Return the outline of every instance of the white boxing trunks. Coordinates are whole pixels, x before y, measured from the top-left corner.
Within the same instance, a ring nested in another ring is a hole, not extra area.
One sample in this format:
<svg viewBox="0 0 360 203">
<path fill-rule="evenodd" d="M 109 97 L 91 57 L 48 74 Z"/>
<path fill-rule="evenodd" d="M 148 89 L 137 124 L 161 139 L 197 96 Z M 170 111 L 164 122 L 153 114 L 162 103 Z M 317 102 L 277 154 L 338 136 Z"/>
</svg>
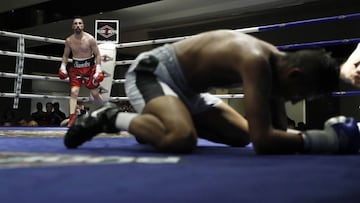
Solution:
<svg viewBox="0 0 360 203">
<path fill-rule="evenodd" d="M 191 114 L 194 115 L 213 107 L 222 102 L 221 99 L 209 93 L 195 93 L 188 85 L 177 60 L 175 51 L 172 45 L 167 44 L 153 50 L 142 53 L 138 56 L 129 68 L 125 76 L 125 90 L 131 104 L 137 112 L 142 112 L 143 109 L 146 103 L 152 99 L 159 96 L 170 95 L 177 97 L 185 104 Z"/>
</svg>

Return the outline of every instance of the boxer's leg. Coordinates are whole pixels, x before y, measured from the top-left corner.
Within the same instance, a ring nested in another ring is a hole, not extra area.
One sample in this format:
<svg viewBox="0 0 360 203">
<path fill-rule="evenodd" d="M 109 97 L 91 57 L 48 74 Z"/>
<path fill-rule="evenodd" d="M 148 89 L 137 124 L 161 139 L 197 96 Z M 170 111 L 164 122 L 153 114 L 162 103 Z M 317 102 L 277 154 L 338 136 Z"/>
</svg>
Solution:
<svg viewBox="0 0 360 203">
<path fill-rule="evenodd" d="M 185 106 L 177 97 L 171 96 L 159 96 L 149 101 L 145 106 L 141 114 L 122 112 L 115 104 L 107 103 L 101 107 L 77 119 L 68 131 L 65 137 L 64 143 L 69 148 L 75 148 L 102 132 L 116 132 L 127 127 L 130 134 L 154 146 L 157 150 L 165 152 L 172 152 L 183 153 L 190 152 L 196 147 L 196 132 L 190 115 Z"/>
<path fill-rule="evenodd" d="M 230 146 L 242 147 L 247 145 L 250 141 L 248 126 L 246 119 L 231 107 L 227 104 L 223 102 L 219 102 L 206 110 L 193 116 L 193 118 L 198 135 L 200 137 L 214 142 L 226 144 Z M 216 98 L 212 99 L 213 95 L 210 95 L 204 98 L 204 99 L 208 101 L 204 103 L 212 103 L 208 100 L 216 100 Z"/>
<path fill-rule="evenodd" d="M 69 104 L 69 108 L 70 112 L 69 117 L 68 127 L 70 127 L 73 123 L 75 119 L 76 115 L 77 98 L 78 98 L 80 87 L 78 86 L 72 86 L 71 89 Z"/>
<path fill-rule="evenodd" d="M 95 104 L 99 105 L 103 104 L 103 99 L 98 88 L 94 88 L 96 89 L 90 89 L 90 92 L 93 99 L 95 103 Z"/>
<path fill-rule="evenodd" d="M 197 135 L 192 120 L 191 116 L 184 104 L 176 97 L 172 96 L 161 96 L 153 99 L 147 103 L 142 114 L 134 118 L 129 127 L 129 132 L 141 140 L 153 145 L 157 150 L 165 152 L 190 152 L 196 147 Z"/>
</svg>

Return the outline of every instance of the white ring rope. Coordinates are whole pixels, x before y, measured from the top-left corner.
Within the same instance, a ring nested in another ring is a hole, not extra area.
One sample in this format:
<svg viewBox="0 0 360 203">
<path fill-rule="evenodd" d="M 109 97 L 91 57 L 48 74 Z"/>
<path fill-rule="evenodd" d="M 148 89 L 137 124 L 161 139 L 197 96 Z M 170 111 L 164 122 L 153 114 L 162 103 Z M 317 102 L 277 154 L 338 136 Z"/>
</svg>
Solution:
<svg viewBox="0 0 360 203">
<path fill-rule="evenodd" d="M 27 79 L 35 79 L 39 80 L 54 81 L 64 81 L 68 82 L 68 79 L 62 80 L 61 79 L 57 77 L 46 76 L 36 75 L 32 75 L 24 74 L 23 73 L 22 78 Z M 0 76 L 2 77 L 9 78 L 16 78 L 17 76 L 17 74 L 16 73 L 12 73 L 0 72 Z"/>
<path fill-rule="evenodd" d="M 51 38 L 38 36 L 27 35 L 25 34 L 21 34 L 10 32 L 4 31 L 0 31 L 0 36 L 10 37 L 14 38 L 18 38 L 22 37 L 27 40 L 39 41 L 52 43 L 63 44 L 64 44 L 65 40 Z"/>
<path fill-rule="evenodd" d="M 32 94 L 20 93 L 22 94 L 10 93 L 4 93 L 0 92 L 0 97 L 15 98 L 26 98 L 31 99 L 31 98 L 50 99 L 60 99 L 58 100 L 66 99 L 70 99 L 70 96 L 54 95 L 48 95 Z M 240 99 L 244 98 L 244 95 L 242 94 L 217 94 L 214 96 L 216 96 L 222 99 Z M 110 97 L 110 101 L 115 101 L 113 102 L 122 101 L 127 101 L 129 100 L 128 97 Z M 78 97 L 78 100 L 84 102 L 90 101 L 90 98 L 88 97 Z"/>
<path fill-rule="evenodd" d="M 62 61 L 62 59 L 61 57 L 49 56 L 33 54 L 23 53 L 24 54 L 20 53 L 11 51 L 8 51 L 0 50 L 0 55 L 10 56 L 14 56 L 18 57 L 22 56 L 26 58 L 37 59 L 44 60 L 61 61 Z M 71 61 L 71 59 L 68 60 Z"/>
<path fill-rule="evenodd" d="M 118 84 L 125 83 L 125 79 L 114 79 L 113 82 L 113 84 Z"/>
<path fill-rule="evenodd" d="M 68 82 L 69 80 L 68 78 L 63 80 L 57 77 L 52 76 L 48 76 L 34 75 L 24 74 L 23 73 L 22 78 L 27 79 L 35 79 L 40 80 L 53 81 L 57 81 Z M 0 72 L 0 77 L 11 78 L 17 78 L 18 74 L 14 73 Z M 113 84 L 118 84 L 125 83 L 125 79 L 115 79 L 111 82 L 113 82 Z"/>
<path fill-rule="evenodd" d="M 121 61 L 116 61 L 116 63 L 114 64 L 119 65 L 129 65 L 134 61 L 132 60 L 125 60 Z"/>
</svg>

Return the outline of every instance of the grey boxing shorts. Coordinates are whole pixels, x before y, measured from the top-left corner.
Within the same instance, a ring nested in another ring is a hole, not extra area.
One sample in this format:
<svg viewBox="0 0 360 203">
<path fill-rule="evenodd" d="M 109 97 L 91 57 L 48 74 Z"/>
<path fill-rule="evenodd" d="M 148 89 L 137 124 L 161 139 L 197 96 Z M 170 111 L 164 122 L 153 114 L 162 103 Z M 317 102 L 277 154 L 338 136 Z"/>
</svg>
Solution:
<svg viewBox="0 0 360 203">
<path fill-rule="evenodd" d="M 177 60 L 175 51 L 172 45 L 167 44 L 153 50 L 142 53 L 136 58 L 129 68 L 125 76 L 125 91 L 131 104 L 137 112 L 141 113 L 146 103 L 152 99 L 159 96 L 169 95 L 177 97 L 185 104 L 191 114 L 194 115 L 213 107 L 222 102 L 221 99 L 209 93 L 195 93 L 188 85 Z"/>
</svg>

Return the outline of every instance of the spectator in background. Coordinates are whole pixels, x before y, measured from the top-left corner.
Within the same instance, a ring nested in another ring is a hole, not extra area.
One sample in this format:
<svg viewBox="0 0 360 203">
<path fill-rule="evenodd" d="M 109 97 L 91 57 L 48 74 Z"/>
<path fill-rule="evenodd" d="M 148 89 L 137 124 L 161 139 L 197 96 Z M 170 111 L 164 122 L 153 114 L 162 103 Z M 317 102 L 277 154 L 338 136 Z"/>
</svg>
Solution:
<svg viewBox="0 0 360 203">
<path fill-rule="evenodd" d="M 32 120 L 31 119 L 28 123 L 28 126 L 31 127 L 37 127 L 38 125 L 38 123 L 36 121 Z"/>
<path fill-rule="evenodd" d="M 47 123 L 46 112 L 43 111 L 43 104 L 41 102 L 37 102 L 36 104 L 36 108 L 37 110 L 35 112 L 31 113 L 31 118 L 32 120 L 36 121 L 39 126 L 46 126 Z"/>
<path fill-rule="evenodd" d="M 288 123 L 288 127 L 286 128 L 291 129 L 296 129 L 296 124 L 294 120 L 288 117 L 287 116 Z"/>
<path fill-rule="evenodd" d="M 1 125 L 4 126 L 14 126 L 16 122 L 15 110 L 11 108 L 7 109 L 9 110 L 6 110 L 2 116 L 1 121 Z"/>
<path fill-rule="evenodd" d="M 298 122 L 297 126 L 297 130 L 303 131 L 307 130 L 307 127 L 305 123 L 303 122 Z"/>
<path fill-rule="evenodd" d="M 24 117 L 20 117 L 17 122 L 17 126 L 23 127 L 27 127 L 28 126 L 28 122 L 30 122 Z"/>
<path fill-rule="evenodd" d="M 53 111 L 55 119 L 55 123 L 53 123 L 57 126 L 60 126 L 61 122 L 65 119 L 66 119 L 66 114 L 60 110 L 60 106 L 59 102 L 54 102 L 53 105 Z"/>
<path fill-rule="evenodd" d="M 43 126 L 57 126 L 56 121 L 57 123 L 56 119 L 57 119 L 54 112 L 53 111 L 53 103 L 49 102 L 47 102 L 46 105 L 46 113 L 45 111 L 46 117 L 46 124 Z"/>
</svg>

